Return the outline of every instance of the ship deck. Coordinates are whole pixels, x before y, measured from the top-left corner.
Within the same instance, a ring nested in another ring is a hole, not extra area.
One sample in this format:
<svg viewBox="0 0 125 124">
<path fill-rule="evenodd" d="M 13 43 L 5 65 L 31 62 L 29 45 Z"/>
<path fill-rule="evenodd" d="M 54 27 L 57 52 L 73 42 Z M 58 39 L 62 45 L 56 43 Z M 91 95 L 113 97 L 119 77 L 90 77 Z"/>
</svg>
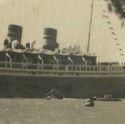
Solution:
<svg viewBox="0 0 125 124">
<path fill-rule="evenodd" d="M 7 75 L 24 76 L 28 76 L 47 77 L 45 76 L 52 77 L 124 77 L 125 75 L 125 66 L 123 65 L 67 65 L 49 64 L 36 64 L 24 63 L 20 63 L 0 62 L 0 75 Z"/>
</svg>

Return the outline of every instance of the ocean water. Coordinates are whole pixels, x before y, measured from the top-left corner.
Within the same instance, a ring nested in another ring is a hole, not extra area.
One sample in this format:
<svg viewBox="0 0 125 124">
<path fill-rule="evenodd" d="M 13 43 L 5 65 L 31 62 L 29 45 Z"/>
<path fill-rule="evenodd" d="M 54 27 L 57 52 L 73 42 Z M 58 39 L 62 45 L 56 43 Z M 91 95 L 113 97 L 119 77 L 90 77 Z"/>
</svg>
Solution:
<svg viewBox="0 0 125 124">
<path fill-rule="evenodd" d="M 16 98 L 18 99 L 0 99 L 0 124 L 124 124 L 125 122 L 125 101 L 119 102 L 121 101 L 114 102 L 110 102 L 96 101 L 95 103 L 95 107 L 88 107 L 84 106 L 83 101 L 85 100 L 81 99 L 66 99 L 62 100 L 54 99 L 50 100 L 40 99 L 20 99 Z"/>
</svg>

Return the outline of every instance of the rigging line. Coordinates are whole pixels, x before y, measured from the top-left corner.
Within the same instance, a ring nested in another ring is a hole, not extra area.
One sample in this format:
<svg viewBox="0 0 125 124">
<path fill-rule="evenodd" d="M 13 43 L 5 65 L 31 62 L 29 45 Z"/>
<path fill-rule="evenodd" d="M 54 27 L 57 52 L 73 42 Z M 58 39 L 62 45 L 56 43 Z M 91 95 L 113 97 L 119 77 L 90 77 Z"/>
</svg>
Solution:
<svg viewBox="0 0 125 124">
<path fill-rule="evenodd" d="M 111 25 L 112 24 L 109 16 L 106 14 L 106 13 L 101 16 L 106 19 L 107 19 L 107 23 Z M 117 35 L 116 34 L 113 30 L 115 29 L 111 26 L 108 28 L 113 31 L 111 32 L 113 35 Z M 116 38 L 114 38 L 114 40 L 119 40 Z M 106 12 L 106 11 L 105 10 L 105 12 Z"/>
<path fill-rule="evenodd" d="M 119 43 L 118 45 L 116 41 L 118 41 L 118 38 L 116 38 L 115 34 L 116 36 L 116 34 L 114 30 L 114 27 L 112 27 L 112 23 L 111 19 L 106 10 L 103 9 L 102 12 L 103 13 L 102 16 L 105 20 L 106 19 L 109 26 L 109 28 L 111 32 L 110 32 L 114 37 L 115 35 L 115 38 L 112 38 L 115 40 L 115 44 L 118 48 L 118 53 L 122 51 L 119 50 L 120 48 L 119 49 L 120 45 Z"/>
<path fill-rule="evenodd" d="M 107 20 L 107 24 L 109 25 L 109 28 L 111 32 L 110 33 L 114 36 L 116 37 L 112 38 L 114 39 L 116 47 L 119 47 L 117 49 L 119 55 L 120 53 L 120 55 L 124 60 L 124 54 L 121 48 L 121 45 L 118 43 L 117 42 L 119 41 L 117 37 L 116 36 L 116 34 L 114 30 L 114 27 L 112 27 L 112 23 L 110 18 L 108 14 L 107 15 L 107 11 L 103 9 L 102 12 L 102 17 Z M 121 52 L 122 52 L 122 53 L 121 54 Z"/>
<path fill-rule="evenodd" d="M 91 31 L 92 25 L 93 13 L 94 1 L 95 0 L 92 0 L 91 9 L 90 22 L 89 28 L 88 39 L 87 49 L 87 53 L 89 53 L 90 46 L 91 36 Z"/>
<path fill-rule="evenodd" d="M 109 29 L 111 30 L 111 32 L 113 35 L 116 35 L 116 33 L 114 32 L 114 28 L 111 26 L 112 25 L 112 23 L 109 16 L 107 14 L 106 10 L 102 10 L 102 12 L 103 14 L 102 14 L 102 17 L 107 20 L 107 23 L 110 25 Z M 115 38 L 113 38 L 115 40 L 116 45 L 118 47 L 118 52 L 120 54 L 120 56 L 124 57 L 124 54 L 123 53 L 121 53 L 122 52 L 122 50 L 119 43 L 118 43 L 116 41 L 118 41 L 118 38 L 115 37 Z M 119 52 L 120 52 L 120 53 Z M 123 58 L 124 59 L 124 58 Z"/>
</svg>

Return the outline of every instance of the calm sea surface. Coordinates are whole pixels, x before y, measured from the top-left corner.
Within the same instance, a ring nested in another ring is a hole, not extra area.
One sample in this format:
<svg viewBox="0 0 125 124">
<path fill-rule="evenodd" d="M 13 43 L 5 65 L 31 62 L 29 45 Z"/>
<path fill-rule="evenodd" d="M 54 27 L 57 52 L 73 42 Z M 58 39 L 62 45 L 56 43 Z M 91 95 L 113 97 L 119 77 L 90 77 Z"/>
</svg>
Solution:
<svg viewBox="0 0 125 124">
<path fill-rule="evenodd" d="M 54 99 L 50 100 L 38 99 L 0 99 L 0 124 L 124 124 L 125 122 L 125 101 L 119 102 L 104 102 L 96 101 L 95 103 L 95 107 L 85 107 L 83 104 L 83 100 L 81 99 L 68 99 L 60 100 Z"/>
</svg>

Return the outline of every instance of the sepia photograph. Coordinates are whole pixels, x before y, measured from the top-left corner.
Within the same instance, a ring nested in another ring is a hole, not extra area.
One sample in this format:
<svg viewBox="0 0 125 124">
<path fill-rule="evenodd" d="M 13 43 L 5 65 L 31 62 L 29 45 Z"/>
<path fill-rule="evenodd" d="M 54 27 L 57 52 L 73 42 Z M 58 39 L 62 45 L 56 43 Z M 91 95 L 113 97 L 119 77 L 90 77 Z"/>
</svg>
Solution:
<svg viewBox="0 0 125 124">
<path fill-rule="evenodd" d="M 125 124 L 125 40 L 125 0 L 0 0 L 0 80 L 0 124 Z"/>
</svg>

